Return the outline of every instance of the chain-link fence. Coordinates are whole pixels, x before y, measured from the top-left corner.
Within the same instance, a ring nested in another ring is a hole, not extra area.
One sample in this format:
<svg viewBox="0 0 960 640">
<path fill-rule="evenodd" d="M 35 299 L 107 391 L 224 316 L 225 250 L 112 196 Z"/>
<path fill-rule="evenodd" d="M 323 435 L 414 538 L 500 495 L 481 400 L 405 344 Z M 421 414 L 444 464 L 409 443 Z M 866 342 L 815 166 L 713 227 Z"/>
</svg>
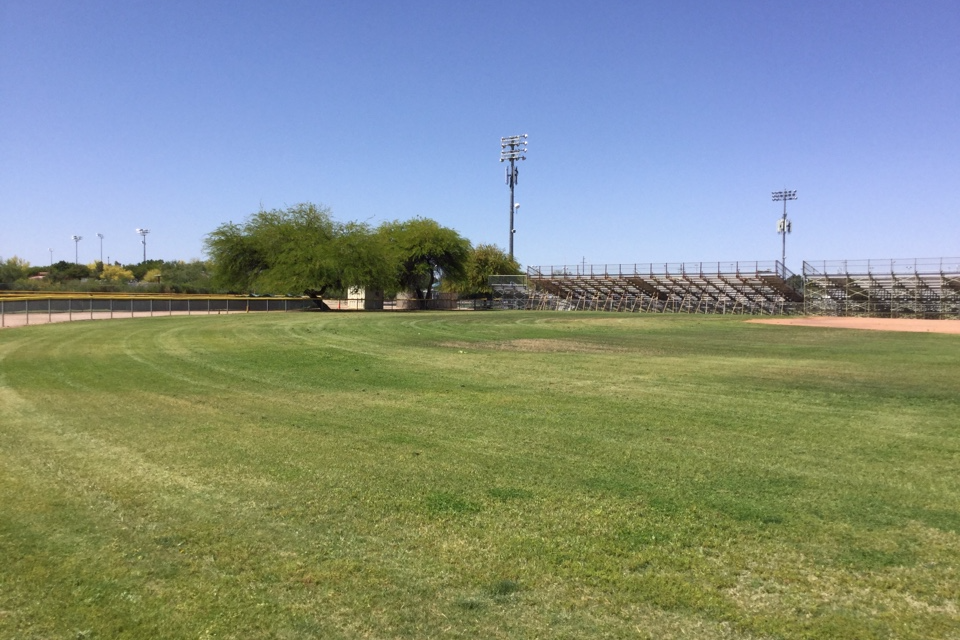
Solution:
<svg viewBox="0 0 960 640">
<path fill-rule="evenodd" d="M 316 303 L 309 298 L 171 296 L 78 296 L 74 295 L 30 296 L 7 295 L 0 298 L 0 327 L 19 326 L 81 320 L 160 316 L 167 315 L 191 315 L 260 312 L 285 312 L 316 308 Z"/>
<path fill-rule="evenodd" d="M 352 298 L 319 300 L 306 297 L 178 296 L 116 296 L 97 294 L 84 296 L 75 294 L 27 295 L 14 293 L 0 295 L 0 328 L 71 321 L 160 316 L 219 314 L 257 312 L 289 312 L 309 310 L 352 311 L 469 310 L 492 309 L 492 302 L 485 300 L 460 300 L 453 296 L 446 295 L 427 301 L 400 299 L 376 300 L 374 305 L 369 298 Z"/>
</svg>

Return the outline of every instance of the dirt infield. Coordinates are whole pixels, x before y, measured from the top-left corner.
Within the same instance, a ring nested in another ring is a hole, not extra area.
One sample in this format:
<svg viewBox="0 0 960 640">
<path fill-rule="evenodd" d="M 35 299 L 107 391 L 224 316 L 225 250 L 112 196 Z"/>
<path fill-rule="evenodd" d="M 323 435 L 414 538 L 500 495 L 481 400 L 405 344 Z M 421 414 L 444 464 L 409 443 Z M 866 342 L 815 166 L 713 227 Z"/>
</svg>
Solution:
<svg viewBox="0 0 960 640">
<path fill-rule="evenodd" d="M 819 317 L 772 318 L 768 319 L 753 319 L 746 321 L 753 323 L 835 328 L 863 329 L 868 330 L 960 334 L 960 320 L 934 320 L 891 318 L 839 317 Z"/>
</svg>

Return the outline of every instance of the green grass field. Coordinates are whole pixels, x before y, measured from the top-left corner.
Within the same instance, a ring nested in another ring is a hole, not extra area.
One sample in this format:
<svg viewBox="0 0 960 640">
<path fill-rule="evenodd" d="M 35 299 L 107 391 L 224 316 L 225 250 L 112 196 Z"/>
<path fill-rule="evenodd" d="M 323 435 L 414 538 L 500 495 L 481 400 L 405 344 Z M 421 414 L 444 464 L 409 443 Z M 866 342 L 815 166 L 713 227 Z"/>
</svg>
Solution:
<svg viewBox="0 0 960 640">
<path fill-rule="evenodd" d="M 0 331 L 0 638 L 824 638 L 853 639 L 960 638 L 960 337 L 757 325 L 732 317 L 466 312 L 401 314 L 261 314 L 81 322 Z"/>
</svg>

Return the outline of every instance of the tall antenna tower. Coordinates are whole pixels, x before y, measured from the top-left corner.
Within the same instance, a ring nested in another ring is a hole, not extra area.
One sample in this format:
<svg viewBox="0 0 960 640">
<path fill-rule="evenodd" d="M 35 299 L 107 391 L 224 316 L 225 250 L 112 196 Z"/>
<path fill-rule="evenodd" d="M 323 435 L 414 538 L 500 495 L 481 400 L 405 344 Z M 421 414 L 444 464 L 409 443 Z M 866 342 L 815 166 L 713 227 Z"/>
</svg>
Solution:
<svg viewBox="0 0 960 640">
<path fill-rule="evenodd" d="M 509 255 L 512 260 L 514 256 L 514 235 L 516 231 L 514 224 L 515 213 L 519 206 L 514 199 L 514 191 L 518 178 L 518 170 L 515 165 L 516 161 L 526 159 L 525 155 L 527 151 L 527 134 L 523 134 L 501 138 L 501 147 L 500 162 L 509 161 L 509 166 L 506 171 L 506 182 L 510 188 L 510 197 L 509 218 L 510 222 L 509 237 Z"/>
</svg>

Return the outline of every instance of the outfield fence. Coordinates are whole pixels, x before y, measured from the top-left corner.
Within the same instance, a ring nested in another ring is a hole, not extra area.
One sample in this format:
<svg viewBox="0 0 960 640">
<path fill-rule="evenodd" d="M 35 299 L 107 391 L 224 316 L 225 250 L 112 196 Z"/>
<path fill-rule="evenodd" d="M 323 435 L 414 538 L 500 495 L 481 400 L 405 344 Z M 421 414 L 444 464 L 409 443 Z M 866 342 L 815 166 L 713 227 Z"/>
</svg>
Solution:
<svg viewBox="0 0 960 640">
<path fill-rule="evenodd" d="M 83 320 L 161 316 L 166 315 L 205 315 L 253 312 L 281 312 L 296 311 L 316 307 L 314 301 L 309 298 L 281 298 L 226 296 L 194 296 L 112 295 L 94 294 L 82 296 L 72 293 L 49 295 L 25 295 L 9 294 L 0 296 L 0 327 Z"/>
<path fill-rule="evenodd" d="M 326 299 L 322 302 L 306 297 L 207 296 L 203 295 L 101 294 L 54 293 L 39 295 L 21 292 L 2 292 L 0 296 L 0 328 L 73 321 L 181 315 L 212 315 L 255 312 L 291 312 L 308 310 L 353 311 L 406 311 L 423 309 L 436 310 L 478 310 L 492 308 L 492 302 L 485 300 L 458 300 L 454 295 L 426 301 L 410 300 L 371 300 L 367 298 Z"/>
</svg>

